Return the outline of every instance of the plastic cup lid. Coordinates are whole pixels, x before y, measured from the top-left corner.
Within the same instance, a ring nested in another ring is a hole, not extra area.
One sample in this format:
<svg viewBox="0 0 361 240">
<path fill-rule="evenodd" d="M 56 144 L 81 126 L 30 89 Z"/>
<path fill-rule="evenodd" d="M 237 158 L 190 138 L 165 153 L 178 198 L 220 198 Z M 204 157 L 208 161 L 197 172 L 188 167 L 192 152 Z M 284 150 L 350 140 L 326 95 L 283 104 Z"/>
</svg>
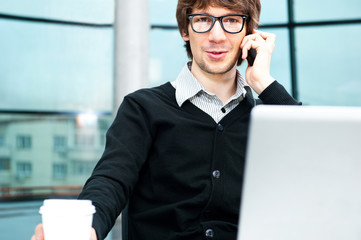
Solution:
<svg viewBox="0 0 361 240">
<path fill-rule="evenodd" d="M 96 212 L 91 200 L 79 200 L 59 199 L 47 199 L 43 201 L 43 206 L 40 207 L 40 211 L 38 211 L 42 214 L 47 213 L 62 213 L 66 214 L 70 213 L 77 214 L 93 214 Z"/>
</svg>

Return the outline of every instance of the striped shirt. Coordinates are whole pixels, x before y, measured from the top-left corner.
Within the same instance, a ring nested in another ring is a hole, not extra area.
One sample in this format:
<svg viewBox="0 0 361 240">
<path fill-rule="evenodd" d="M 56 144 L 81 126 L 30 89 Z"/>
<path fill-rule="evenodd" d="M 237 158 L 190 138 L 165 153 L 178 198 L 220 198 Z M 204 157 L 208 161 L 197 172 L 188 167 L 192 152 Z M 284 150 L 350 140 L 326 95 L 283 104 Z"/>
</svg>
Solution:
<svg viewBox="0 0 361 240">
<path fill-rule="evenodd" d="M 171 83 L 176 90 L 176 98 L 177 104 L 181 107 L 184 102 L 188 100 L 193 104 L 213 118 L 216 123 L 220 122 L 223 117 L 224 117 L 238 105 L 242 101 L 244 97 L 247 92 L 246 88 L 250 88 L 249 87 L 246 82 L 237 69 L 236 81 L 237 81 L 236 93 L 224 104 L 222 102 L 216 95 L 206 90 L 204 86 L 198 81 L 191 72 L 191 62 L 188 62 L 184 67 L 178 76 L 176 80 Z"/>
</svg>

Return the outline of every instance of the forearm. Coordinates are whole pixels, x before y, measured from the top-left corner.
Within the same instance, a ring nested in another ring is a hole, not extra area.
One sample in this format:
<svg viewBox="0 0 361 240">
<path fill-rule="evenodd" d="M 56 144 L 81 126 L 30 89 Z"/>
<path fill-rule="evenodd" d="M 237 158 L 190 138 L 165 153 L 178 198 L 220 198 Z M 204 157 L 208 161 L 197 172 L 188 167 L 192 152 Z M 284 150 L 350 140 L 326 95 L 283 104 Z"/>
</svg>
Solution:
<svg viewBox="0 0 361 240">
<path fill-rule="evenodd" d="M 112 183 L 107 183 L 103 180 L 96 178 L 92 177 L 91 180 L 94 183 L 87 183 L 84 188 L 82 192 L 79 196 L 80 199 L 88 199 L 92 200 L 93 204 L 96 208 L 96 212 L 93 216 L 93 221 L 92 225 L 94 230 L 97 234 L 97 239 L 101 240 L 104 239 L 114 224 L 116 219 L 121 212 L 122 208 L 125 204 L 126 200 L 125 194 L 119 189 L 114 188 Z"/>
<path fill-rule="evenodd" d="M 151 144 L 151 137 L 148 126 L 146 117 L 143 110 L 137 102 L 129 98 L 125 98 L 112 125 L 109 129 L 106 136 L 106 145 L 105 150 L 100 160 L 94 170 L 91 177 L 87 181 L 79 198 L 86 199 L 90 199 L 96 207 L 96 212 L 94 215 L 93 226 L 95 229 L 99 240 L 103 240 L 113 226 L 117 218 L 127 203 L 130 196 L 138 180 L 139 172 L 147 158 L 148 150 Z"/>
</svg>

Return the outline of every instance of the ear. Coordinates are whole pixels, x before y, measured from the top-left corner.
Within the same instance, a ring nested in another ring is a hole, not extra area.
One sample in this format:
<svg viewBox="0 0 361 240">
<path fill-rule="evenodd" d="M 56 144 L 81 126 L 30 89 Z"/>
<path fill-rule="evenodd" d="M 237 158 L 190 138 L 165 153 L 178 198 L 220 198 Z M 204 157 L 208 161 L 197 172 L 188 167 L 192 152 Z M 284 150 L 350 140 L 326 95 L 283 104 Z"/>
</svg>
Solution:
<svg viewBox="0 0 361 240">
<path fill-rule="evenodd" d="M 189 41 L 189 34 L 185 31 L 187 30 L 182 30 L 182 37 L 184 41 Z"/>
</svg>

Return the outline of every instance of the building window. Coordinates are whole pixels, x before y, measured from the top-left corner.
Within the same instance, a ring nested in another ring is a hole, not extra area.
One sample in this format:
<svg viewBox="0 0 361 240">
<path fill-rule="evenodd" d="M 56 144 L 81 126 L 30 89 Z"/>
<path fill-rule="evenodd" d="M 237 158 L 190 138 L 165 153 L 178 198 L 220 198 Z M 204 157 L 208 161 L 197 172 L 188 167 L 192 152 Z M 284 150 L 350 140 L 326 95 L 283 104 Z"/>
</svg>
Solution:
<svg viewBox="0 0 361 240">
<path fill-rule="evenodd" d="M 92 172 L 96 163 L 96 161 L 73 161 L 73 167 L 72 172 L 73 170 L 74 175 L 82 175 L 89 176 Z"/>
<path fill-rule="evenodd" d="M 54 142 L 53 141 L 54 146 L 54 150 L 59 151 L 63 151 L 65 150 L 67 145 L 66 138 L 65 136 L 54 136 L 53 140 Z"/>
<path fill-rule="evenodd" d="M 5 146 L 5 139 L 4 135 L 0 135 L 0 148 Z"/>
<path fill-rule="evenodd" d="M 57 163 L 53 164 L 53 178 L 56 179 L 64 179 L 66 176 L 67 170 L 67 166 L 64 164 L 60 164 Z"/>
<path fill-rule="evenodd" d="M 25 162 L 18 162 L 17 165 L 17 178 L 21 179 L 29 177 L 31 177 L 32 173 L 32 167 L 31 163 Z"/>
<path fill-rule="evenodd" d="M 32 139 L 30 135 L 19 135 L 18 137 L 17 135 L 16 141 L 16 145 L 18 149 L 30 149 L 32 144 Z"/>
<path fill-rule="evenodd" d="M 0 158 L 0 171 L 5 171 L 10 170 L 10 159 L 8 158 Z"/>
<path fill-rule="evenodd" d="M 95 140 L 94 135 L 88 134 L 76 134 L 75 137 L 75 145 L 79 147 L 93 147 L 95 144 Z"/>
<path fill-rule="evenodd" d="M 106 140 L 106 133 L 100 133 L 100 137 L 99 135 L 100 139 L 100 144 L 101 146 L 105 146 Z"/>
</svg>

